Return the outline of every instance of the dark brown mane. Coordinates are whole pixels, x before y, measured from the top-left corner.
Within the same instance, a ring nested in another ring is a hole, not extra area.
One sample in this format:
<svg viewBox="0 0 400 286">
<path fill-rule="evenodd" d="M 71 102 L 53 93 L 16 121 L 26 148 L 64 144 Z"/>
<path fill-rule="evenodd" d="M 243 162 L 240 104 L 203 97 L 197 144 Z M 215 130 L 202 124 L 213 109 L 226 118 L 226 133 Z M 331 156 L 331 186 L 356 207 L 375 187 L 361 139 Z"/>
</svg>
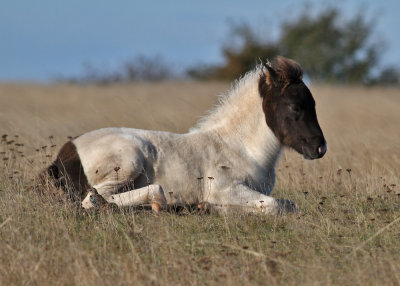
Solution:
<svg viewBox="0 0 400 286">
<path fill-rule="evenodd" d="M 278 76 L 280 80 L 281 81 L 285 83 L 291 83 L 302 80 L 303 71 L 299 64 L 293 60 L 280 56 L 278 56 L 269 63 L 270 68 L 272 68 Z"/>
<path fill-rule="evenodd" d="M 280 56 L 279 56 L 270 61 L 265 64 L 266 71 L 260 76 L 264 79 L 268 86 L 275 86 L 280 85 L 282 88 L 282 94 L 285 89 L 289 84 L 298 82 L 302 81 L 302 77 L 303 73 L 302 69 L 298 63 L 293 60 Z"/>
</svg>

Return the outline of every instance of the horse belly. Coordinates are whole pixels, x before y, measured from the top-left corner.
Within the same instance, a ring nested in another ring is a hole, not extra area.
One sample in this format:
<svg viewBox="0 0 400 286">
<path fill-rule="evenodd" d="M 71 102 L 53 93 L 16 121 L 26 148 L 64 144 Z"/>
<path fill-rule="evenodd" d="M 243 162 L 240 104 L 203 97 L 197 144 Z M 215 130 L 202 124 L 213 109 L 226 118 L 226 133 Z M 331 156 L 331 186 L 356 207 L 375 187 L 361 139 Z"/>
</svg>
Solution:
<svg viewBox="0 0 400 286">
<path fill-rule="evenodd" d="M 198 162 L 193 162 L 187 158 L 181 158 L 178 152 L 167 159 L 161 160 L 154 167 L 155 174 L 154 179 L 154 184 L 158 184 L 162 186 L 168 205 L 193 205 L 199 203 L 202 199 L 203 188 L 202 181 L 202 168 Z"/>
</svg>

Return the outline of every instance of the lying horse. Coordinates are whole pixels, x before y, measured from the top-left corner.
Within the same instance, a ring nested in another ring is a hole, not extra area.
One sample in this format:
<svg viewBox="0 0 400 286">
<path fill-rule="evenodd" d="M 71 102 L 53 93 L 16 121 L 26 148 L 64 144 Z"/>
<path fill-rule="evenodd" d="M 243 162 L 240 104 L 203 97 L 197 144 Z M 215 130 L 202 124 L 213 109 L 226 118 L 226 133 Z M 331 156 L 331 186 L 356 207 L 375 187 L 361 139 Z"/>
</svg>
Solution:
<svg viewBox="0 0 400 286">
<path fill-rule="evenodd" d="M 321 158 L 327 150 L 326 143 L 317 119 L 314 100 L 309 90 L 302 80 L 302 69 L 295 61 L 282 57 L 278 57 L 272 61 L 259 66 L 239 80 L 228 94 L 221 97 L 219 103 L 214 110 L 186 134 L 181 134 L 125 128 L 107 128 L 88 132 L 65 144 L 61 149 L 54 163 L 48 168 L 48 172 L 54 180 L 70 197 L 82 201 L 82 206 L 87 209 L 98 206 L 101 200 L 121 206 L 134 206 L 151 205 L 155 212 L 170 206 L 185 206 L 192 205 L 224 211 L 231 209 L 274 214 L 296 209 L 289 201 L 276 199 L 269 196 L 275 183 L 275 167 L 284 145 L 292 148 L 308 159 Z"/>
</svg>

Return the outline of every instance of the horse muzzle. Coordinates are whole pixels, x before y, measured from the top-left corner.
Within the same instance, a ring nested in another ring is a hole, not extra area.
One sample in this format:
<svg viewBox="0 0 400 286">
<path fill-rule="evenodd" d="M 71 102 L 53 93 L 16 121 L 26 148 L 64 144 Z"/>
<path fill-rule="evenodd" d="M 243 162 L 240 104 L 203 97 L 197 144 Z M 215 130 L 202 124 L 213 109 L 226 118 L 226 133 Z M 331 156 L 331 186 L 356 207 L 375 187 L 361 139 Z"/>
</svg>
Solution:
<svg viewBox="0 0 400 286">
<path fill-rule="evenodd" d="M 316 146 L 305 148 L 303 148 L 303 152 L 302 153 L 305 159 L 311 160 L 318 159 L 323 157 L 327 151 L 327 144 L 325 140 L 323 140 L 323 143 L 319 144 L 315 147 Z"/>
</svg>

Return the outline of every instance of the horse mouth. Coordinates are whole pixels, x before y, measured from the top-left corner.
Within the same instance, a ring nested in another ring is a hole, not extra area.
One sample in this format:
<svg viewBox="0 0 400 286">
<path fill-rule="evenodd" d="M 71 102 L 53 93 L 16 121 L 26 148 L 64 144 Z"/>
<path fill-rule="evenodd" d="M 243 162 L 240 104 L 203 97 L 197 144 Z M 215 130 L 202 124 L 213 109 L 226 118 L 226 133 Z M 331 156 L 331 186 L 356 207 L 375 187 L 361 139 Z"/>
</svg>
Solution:
<svg viewBox="0 0 400 286">
<path fill-rule="evenodd" d="M 307 154 L 303 154 L 303 157 L 307 160 L 313 160 L 321 158 L 322 157 L 316 156 L 312 156 Z"/>
<path fill-rule="evenodd" d="M 316 148 L 317 150 L 315 151 L 311 151 L 306 149 L 305 146 L 302 146 L 301 151 L 302 151 L 301 153 L 305 159 L 309 160 L 313 160 L 322 158 L 325 154 L 327 149 L 326 147 L 326 143 L 325 142 L 323 148 L 320 147 Z M 313 150 L 315 149 L 315 148 L 313 148 Z"/>
</svg>

